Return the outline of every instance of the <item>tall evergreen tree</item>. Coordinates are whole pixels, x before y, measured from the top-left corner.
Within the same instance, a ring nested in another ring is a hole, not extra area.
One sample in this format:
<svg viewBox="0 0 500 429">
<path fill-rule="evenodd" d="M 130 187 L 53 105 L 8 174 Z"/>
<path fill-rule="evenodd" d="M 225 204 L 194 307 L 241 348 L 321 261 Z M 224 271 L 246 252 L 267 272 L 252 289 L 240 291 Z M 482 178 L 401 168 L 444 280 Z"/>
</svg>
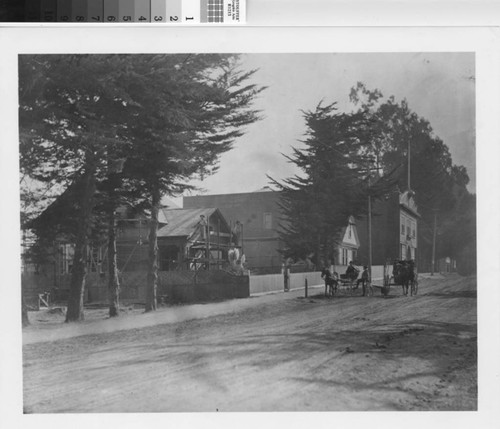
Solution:
<svg viewBox="0 0 500 429">
<path fill-rule="evenodd" d="M 134 79 L 131 94 L 138 107 L 134 121 L 130 125 L 130 133 L 134 142 L 134 151 L 127 160 L 124 173 L 135 185 L 145 191 L 144 206 L 150 211 L 149 241 L 149 258 L 146 311 L 156 310 L 157 269 L 158 249 L 157 242 L 158 214 L 162 196 L 177 194 L 192 187 L 186 181 L 195 175 L 203 176 L 214 172 L 219 155 L 231 149 L 233 141 L 243 133 L 243 127 L 259 119 L 257 112 L 251 109 L 251 101 L 263 88 L 245 82 L 255 73 L 238 71 L 236 55 L 158 55 L 129 58 L 136 74 L 128 78 Z"/>
<path fill-rule="evenodd" d="M 104 56 L 72 55 L 39 55 L 33 56 L 19 56 L 19 84 L 21 140 L 20 144 L 21 170 L 33 180 L 49 184 L 67 192 L 70 207 L 74 208 L 73 216 L 61 222 L 73 226 L 67 230 L 75 245 L 75 250 L 66 321 L 83 320 L 83 296 L 86 276 L 87 250 L 93 222 L 93 212 L 97 182 L 106 176 L 106 159 L 110 158 L 115 149 L 125 144 L 120 132 L 125 126 L 123 119 L 129 110 L 124 102 L 124 93 L 108 78 L 114 66 L 112 58 Z"/>
<path fill-rule="evenodd" d="M 109 233 L 109 247 L 113 250 L 114 232 L 114 211 L 118 202 L 117 195 L 121 193 L 146 206 L 151 212 L 148 310 L 156 309 L 156 266 L 157 254 L 156 233 L 159 204 L 162 195 L 176 193 L 190 186 L 185 182 L 194 174 L 207 174 L 213 172 L 219 155 L 230 149 L 234 139 L 241 135 L 243 126 L 258 119 L 257 113 L 250 108 L 251 101 L 263 88 L 243 84 L 255 73 L 237 71 L 237 56 L 233 55 L 66 55 L 20 56 L 20 81 L 21 169 L 32 178 L 40 182 L 57 184 L 64 190 L 74 183 L 80 188 L 75 195 L 76 219 L 74 232 L 75 254 L 66 321 L 83 320 L 83 296 L 86 274 L 85 252 L 95 217 L 96 196 L 104 195 L 105 204 L 100 206 L 108 213 Z M 118 290 L 116 264 L 110 257 L 110 314 L 114 313 Z M 123 171 L 119 172 L 110 166 L 124 161 Z"/>
<path fill-rule="evenodd" d="M 443 232 L 440 236 L 441 243 L 437 247 L 437 258 L 448 256 L 455 257 L 461 254 L 461 249 L 467 244 L 453 239 L 461 230 L 461 213 L 464 207 L 467 207 L 468 218 L 475 217 L 471 196 L 467 189 L 469 178 L 465 167 L 454 164 L 448 147 L 433 131 L 429 121 L 413 112 L 406 101 L 396 102 L 394 97 L 385 98 L 379 90 L 368 90 L 364 84 L 359 83 L 351 90 L 350 99 L 358 108 L 358 112 L 364 112 L 376 129 L 381 131 L 377 133 L 378 139 L 374 139 L 365 151 L 375 158 L 382 171 L 388 172 L 398 165 L 404 165 L 397 174 L 399 189 L 405 189 L 409 186 L 413 192 L 422 217 L 420 230 L 423 239 L 419 242 L 420 255 L 427 255 L 430 261 L 434 218 L 435 213 L 442 224 L 440 228 Z M 467 222 L 467 237 L 475 237 L 475 228 L 471 222 Z M 408 156 L 411 160 L 407 164 Z"/>
<path fill-rule="evenodd" d="M 372 164 L 372 159 L 366 155 L 364 149 L 372 137 L 370 125 L 363 113 L 350 114 L 338 112 L 334 103 L 324 106 L 320 103 L 314 111 L 305 111 L 304 116 L 307 128 L 304 149 L 294 148 L 292 156 L 286 158 L 301 170 L 301 174 L 281 181 L 272 180 L 282 193 L 281 206 L 284 215 L 279 236 L 284 244 L 283 256 L 295 259 L 304 259 L 311 255 L 317 267 L 334 259 L 341 229 L 346 226 L 349 216 L 365 214 L 368 192 L 379 193 L 386 183 L 378 182 L 376 189 L 368 189 L 368 177 Z"/>
</svg>

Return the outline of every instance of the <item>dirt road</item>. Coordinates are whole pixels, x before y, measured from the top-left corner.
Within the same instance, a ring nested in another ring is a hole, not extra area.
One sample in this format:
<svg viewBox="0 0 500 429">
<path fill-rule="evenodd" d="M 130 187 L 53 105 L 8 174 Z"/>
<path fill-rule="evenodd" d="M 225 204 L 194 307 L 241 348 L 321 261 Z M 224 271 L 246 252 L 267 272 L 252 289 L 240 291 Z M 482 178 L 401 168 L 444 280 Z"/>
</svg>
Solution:
<svg viewBox="0 0 500 429">
<path fill-rule="evenodd" d="M 27 413 L 96 412 L 240 411 L 477 410 L 477 347 L 476 278 L 451 277 L 421 280 L 418 297 L 403 297 L 398 287 L 391 290 L 391 298 L 354 296 L 329 299 L 317 295 L 307 299 L 293 294 L 239 300 L 239 304 L 224 312 L 206 317 L 123 330 L 65 338 L 53 341 L 36 342 L 36 330 L 26 330 L 26 343 L 23 348 L 24 382 L 24 408 Z M 94 322 L 93 329 L 105 331 L 111 320 Z M 139 321 L 147 314 L 128 317 Z"/>
</svg>

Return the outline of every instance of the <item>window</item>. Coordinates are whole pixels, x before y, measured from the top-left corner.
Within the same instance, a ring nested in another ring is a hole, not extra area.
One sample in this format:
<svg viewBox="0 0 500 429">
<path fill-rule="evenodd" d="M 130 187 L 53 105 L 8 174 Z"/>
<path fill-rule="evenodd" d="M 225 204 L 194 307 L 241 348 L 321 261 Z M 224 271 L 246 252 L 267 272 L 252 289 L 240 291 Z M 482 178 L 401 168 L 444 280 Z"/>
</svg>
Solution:
<svg viewBox="0 0 500 429">
<path fill-rule="evenodd" d="M 272 229 L 272 213 L 267 212 L 263 214 L 263 223 L 264 229 Z"/>
<path fill-rule="evenodd" d="M 416 223 L 414 222 L 412 222 L 412 237 L 415 238 L 416 238 Z"/>
<path fill-rule="evenodd" d="M 67 274 L 71 273 L 72 269 L 74 253 L 74 247 L 69 244 L 63 244 L 59 245 L 58 252 L 58 256 L 59 274 Z"/>
<path fill-rule="evenodd" d="M 342 248 L 342 254 L 341 265 L 348 265 L 349 259 L 349 254 L 348 249 L 344 248 Z"/>
<path fill-rule="evenodd" d="M 405 223 L 404 218 L 401 218 L 401 222 L 400 220 L 401 226 L 401 235 L 404 235 L 405 233 Z"/>
</svg>

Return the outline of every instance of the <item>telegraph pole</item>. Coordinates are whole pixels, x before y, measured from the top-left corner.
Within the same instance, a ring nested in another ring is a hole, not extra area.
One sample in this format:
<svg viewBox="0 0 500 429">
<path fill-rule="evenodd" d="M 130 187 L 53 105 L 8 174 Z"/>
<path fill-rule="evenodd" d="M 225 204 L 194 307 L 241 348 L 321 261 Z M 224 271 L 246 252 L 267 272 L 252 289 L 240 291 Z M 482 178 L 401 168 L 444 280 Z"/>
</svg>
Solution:
<svg viewBox="0 0 500 429">
<path fill-rule="evenodd" d="M 434 275 L 435 267 L 435 251 L 436 245 L 437 225 L 437 211 L 438 210 L 434 209 L 434 218 L 433 233 L 432 252 L 432 261 L 431 276 Z"/>
<path fill-rule="evenodd" d="M 411 153 L 410 138 L 408 141 L 408 176 L 407 181 L 408 191 L 409 193 L 411 189 L 410 184 L 410 159 Z"/>
<path fill-rule="evenodd" d="M 372 218 L 371 195 L 371 188 L 370 190 L 371 185 L 370 174 L 368 180 L 368 264 L 369 280 L 371 284 L 372 276 L 372 221 L 371 216 Z"/>
</svg>

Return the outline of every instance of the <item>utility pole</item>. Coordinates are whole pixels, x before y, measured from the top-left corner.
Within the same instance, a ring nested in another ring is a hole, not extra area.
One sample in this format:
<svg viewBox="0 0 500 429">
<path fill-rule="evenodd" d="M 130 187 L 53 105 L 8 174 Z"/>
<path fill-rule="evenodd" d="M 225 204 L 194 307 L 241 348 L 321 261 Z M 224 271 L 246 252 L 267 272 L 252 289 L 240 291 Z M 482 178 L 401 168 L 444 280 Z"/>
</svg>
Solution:
<svg viewBox="0 0 500 429">
<path fill-rule="evenodd" d="M 436 245 L 437 225 L 437 211 L 438 210 L 434 209 L 434 218 L 433 233 L 432 252 L 432 261 L 431 276 L 434 275 L 435 267 L 435 249 Z"/>
<path fill-rule="evenodd" d="M 408 191 L 409 193 L 411 189 L 410 178 L 410 164 L 411 166 L 410 159 L 411 153 L 410 138 L 408 141 L 408 162 L 408 176 L 407 181 Z"/>
<path fill-rule="evenodd" d="M 368 180 L 368 268 L 370 283 L 372 278 L 372 221 L 371 216 L 372 218 L 371 195 L 371 181 L 369 175 Z"/>
<path fill-rule="evenodd" d="M 209 223 L 210 215 L 207 216 L 206 229 L 206 248 L 207 266 L 206 264 L 207 270 L 210 270 L 210 230 Z"/>
</svg>

